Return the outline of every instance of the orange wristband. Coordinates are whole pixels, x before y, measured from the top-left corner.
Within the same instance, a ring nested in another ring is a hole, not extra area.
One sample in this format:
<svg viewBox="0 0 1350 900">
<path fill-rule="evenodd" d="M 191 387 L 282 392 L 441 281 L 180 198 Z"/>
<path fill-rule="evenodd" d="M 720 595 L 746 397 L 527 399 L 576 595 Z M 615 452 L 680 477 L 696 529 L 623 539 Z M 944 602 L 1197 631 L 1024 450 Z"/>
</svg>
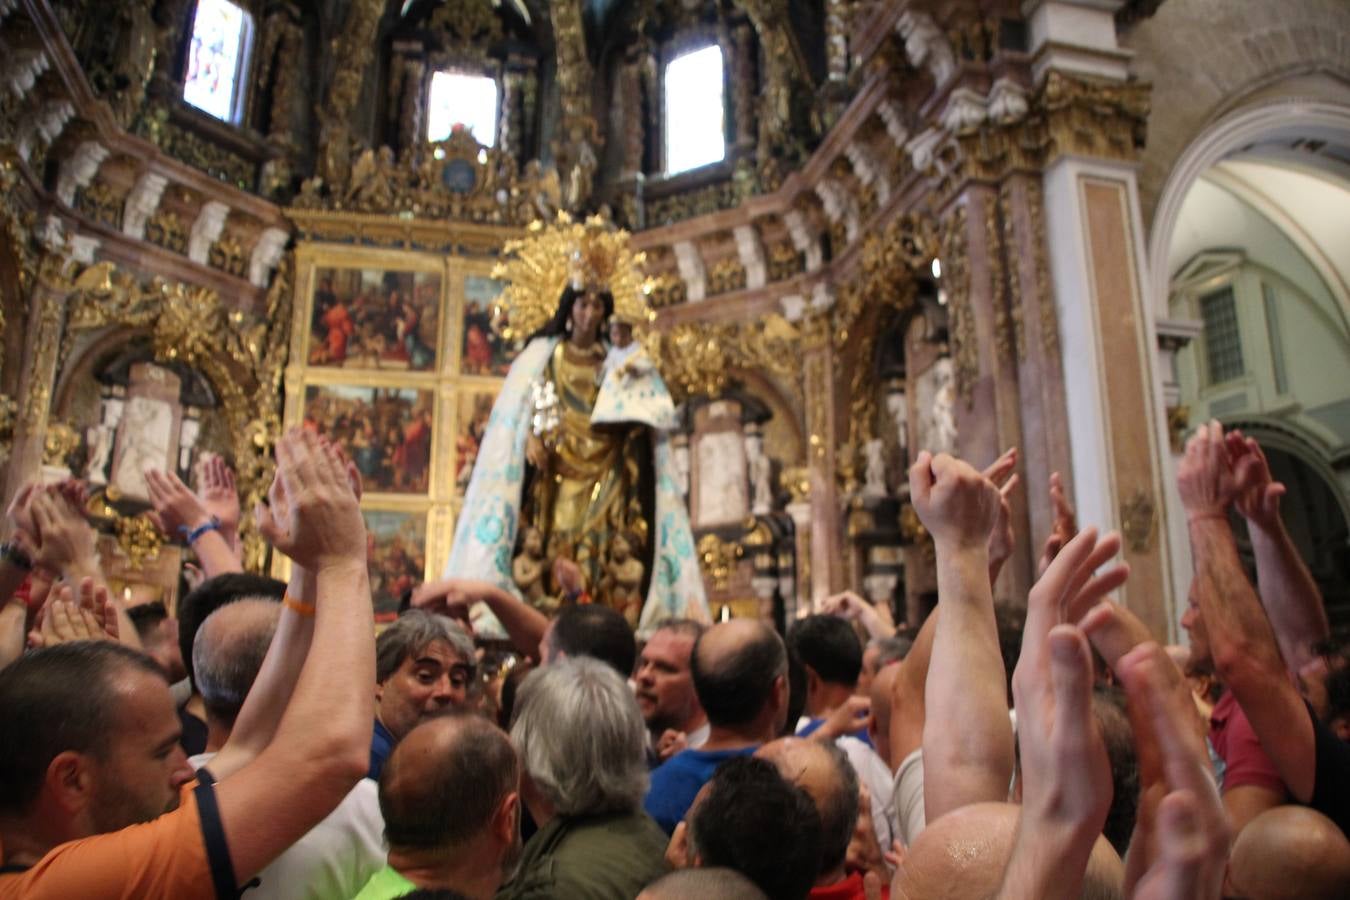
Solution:
<svg viewBox="0 0 1350 900">
<path fill-rule="evenodd" d="M 297 600 L 288 594 L 283 597 L 283 605 L 292 610 L 301 616 L 312 617 L 316 615 L 316 606 L 311 603 L 305 603 Z"/>
</svg>

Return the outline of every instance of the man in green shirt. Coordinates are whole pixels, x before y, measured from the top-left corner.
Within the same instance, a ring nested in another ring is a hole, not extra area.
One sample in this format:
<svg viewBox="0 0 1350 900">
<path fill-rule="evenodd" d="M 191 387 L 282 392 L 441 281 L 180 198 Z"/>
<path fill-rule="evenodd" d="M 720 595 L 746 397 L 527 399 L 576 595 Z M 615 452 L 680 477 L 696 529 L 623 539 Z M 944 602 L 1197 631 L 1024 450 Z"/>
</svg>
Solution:
<svg viewBox="0 0 1350 900">
<path fill-rule="evenodd" d="M 507 735 L 487 720 L 470 714 L 451 714 L 418 725 L 396 746 L 381 775 L 379 798 L 390 848 L 386 867 L 372 876 L 355 900 L 390 900 L 419 888 L 455 891 L 472 900 L 490 900 L 520 857 L 519 800 L 520 765 Z"/>
</svg>

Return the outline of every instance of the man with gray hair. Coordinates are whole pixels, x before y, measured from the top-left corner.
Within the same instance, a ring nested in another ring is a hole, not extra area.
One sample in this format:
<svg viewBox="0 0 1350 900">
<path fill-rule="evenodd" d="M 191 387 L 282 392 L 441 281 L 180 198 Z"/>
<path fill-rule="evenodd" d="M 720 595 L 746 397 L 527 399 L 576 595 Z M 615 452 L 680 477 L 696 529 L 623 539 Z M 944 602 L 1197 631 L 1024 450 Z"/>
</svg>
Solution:
<svg viewBox="0 0 1350 900">
<path fill-rule="evenodd" d="M 375 783 L 361 778 L 333 812 L 257 874 L 256 884 L 248 892 L 249 898 L 315 900 L 331 897 L 351 897 L 384 862 L 383 826 Z M 240 599 L 214 610 L 202 621 L 192 647 L 192 668 L 205 708 L 210 746 L 223 746 L 228 740 L 248 694 L 260 672 L 281 618 L 282 605 L 269 599 Z M 188 758 L 194 771 L 208 766 L 216 754 L 209 752 Z"/>
<path fill-rule="evenodd" d="M 563 658 L 528 675 L 521 689 L 511 734 L 525 770 L 521 785 L 521 798 L 541 829 L 526 844 L 518 873 L 496 895 L 503 900 L 521 900 L 550 897 L 584 897 L 594 900 L 628 900 L 666 871 L 664 833 L 640 808 L 647 783 L 644 722 L 632 693 L 624 680 L 607 664 L 583 656 Z"/>
<path fill-rule="evenodd" d="M 378 782 L 384 764 L 395 745 L 420 722 L 465 704 L 475 675 L 475 653 L 472 639 L 458 624 L 447 618 L 421 609 L 409 609 L 379 635 L 376 647 L 376 712 L 368 777 Z"/>
</svg>

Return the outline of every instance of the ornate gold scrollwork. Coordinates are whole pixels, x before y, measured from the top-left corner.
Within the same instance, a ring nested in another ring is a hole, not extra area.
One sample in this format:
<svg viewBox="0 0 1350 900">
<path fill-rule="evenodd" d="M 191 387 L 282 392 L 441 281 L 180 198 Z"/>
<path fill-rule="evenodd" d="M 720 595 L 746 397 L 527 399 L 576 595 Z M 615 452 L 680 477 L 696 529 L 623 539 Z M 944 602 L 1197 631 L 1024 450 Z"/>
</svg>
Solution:
<svg viewBox="0 0 1350 900">
<path fill-rule="evenodd" d="M 968 408 L 973 404 L 974 385 L 979 374 L 975 327 L 969 299 L 970 277 L 968 262 L 967 213 L 965 205 L 957 205 L 944 224 L 942 240 L 943 283 L 948 299 L 949 331 L 957 393 Z"/>
<path fill-rule="evenodd" d="M 709 533 L 699 539 L 697 549 L 702 570 L 705 576 L 710 579 L 715 590 L 723 590 L 728 587 L 738 564 L 744 554 L 744 549 L 740 543 L 733 541 L 724 541 L 715 534 Z"/>
<path fill-rule="evenodd" d="M 180 362 L 201 372 L 218 394 L 233 442 L 232 448 L 242 506 L 247 509 L 263 499 L 272 476 L 271 446 L 281 430 L 280 383 L 289 341 L 291 260 L 288 256 L 277 271 L 267 297 L 265 316 L 255 317 L 229 310 L 213 290 L 155 279 L 145 284 L 105 262 L 85 269 L 73 278 L 57 273 L 70 295 L 66 337 L 62 347 L 62 358 L 68 357 L 77 333 L 114 327 L 148 331 L 157 362 Z M 250 521 L 242 530 L 245 567 L 256 571 L 262 568 L 266 548 Z"/>
<path fill-rule="evenodd" d="M 772 314 L 754 323 L 694 323 L 678 325 L 660 335 L 661 370 L 678 402 L 689 396 L 718 397 L 727 387 L 732 369 L 759 369 L 796 384 L 799 334 L 793 324 L 777 314 Z"/>
<path fill-rule="evenodd" d="M 118 516 L 114 519 L 114 531 L 118 549 L 127 561 L 127 568 L 132 571 L 140 571 L 146 562 L 156 560 L 163 545 L 163 538 L 159 531 L 145 514 L 132 517 Z"/>
<path fill-rule="evenodd" d="M 1129 550 L 1135 553 L 1148 553 L 1152 547 L 1156 523 L 1156 509 L 1151 497 L 1143 488 L 1138 488 L 1121 500 L 1120 513 L 1122 526 L 1121 533 Z"/>
</svg>

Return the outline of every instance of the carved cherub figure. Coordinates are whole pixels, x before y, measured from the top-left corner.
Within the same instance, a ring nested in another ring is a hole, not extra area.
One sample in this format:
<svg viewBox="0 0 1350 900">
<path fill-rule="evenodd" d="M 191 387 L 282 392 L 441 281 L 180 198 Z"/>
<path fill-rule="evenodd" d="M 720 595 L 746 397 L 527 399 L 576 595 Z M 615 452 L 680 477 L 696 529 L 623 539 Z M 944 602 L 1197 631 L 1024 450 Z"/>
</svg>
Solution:
<svg viewBox="0 0 1350 900">
<path fill-rule="evenodd" d="M 633 553 L 633 541 L 630 535 L 620 532 L 612 538 L 609 549 L 609 558 L 601 584 L 602 590 L 607 597 L 609 605 L 622 613 L 632 627 L 636 627 L 642 606 L 641 587 L 645 569 L 642 563 Z"/>
<path fill-rule="evenodd" d="M 552 612 L 556 603 L 546 596 L 544 582 L 547 568 L 543 551 L 543 544 L 541 532 L 536 527 L 528 527 L 523 531 L 521 551 L 513 560 L 512 571 L 513 580 L 527 602 L 541 611 Z"/>
</svg>

